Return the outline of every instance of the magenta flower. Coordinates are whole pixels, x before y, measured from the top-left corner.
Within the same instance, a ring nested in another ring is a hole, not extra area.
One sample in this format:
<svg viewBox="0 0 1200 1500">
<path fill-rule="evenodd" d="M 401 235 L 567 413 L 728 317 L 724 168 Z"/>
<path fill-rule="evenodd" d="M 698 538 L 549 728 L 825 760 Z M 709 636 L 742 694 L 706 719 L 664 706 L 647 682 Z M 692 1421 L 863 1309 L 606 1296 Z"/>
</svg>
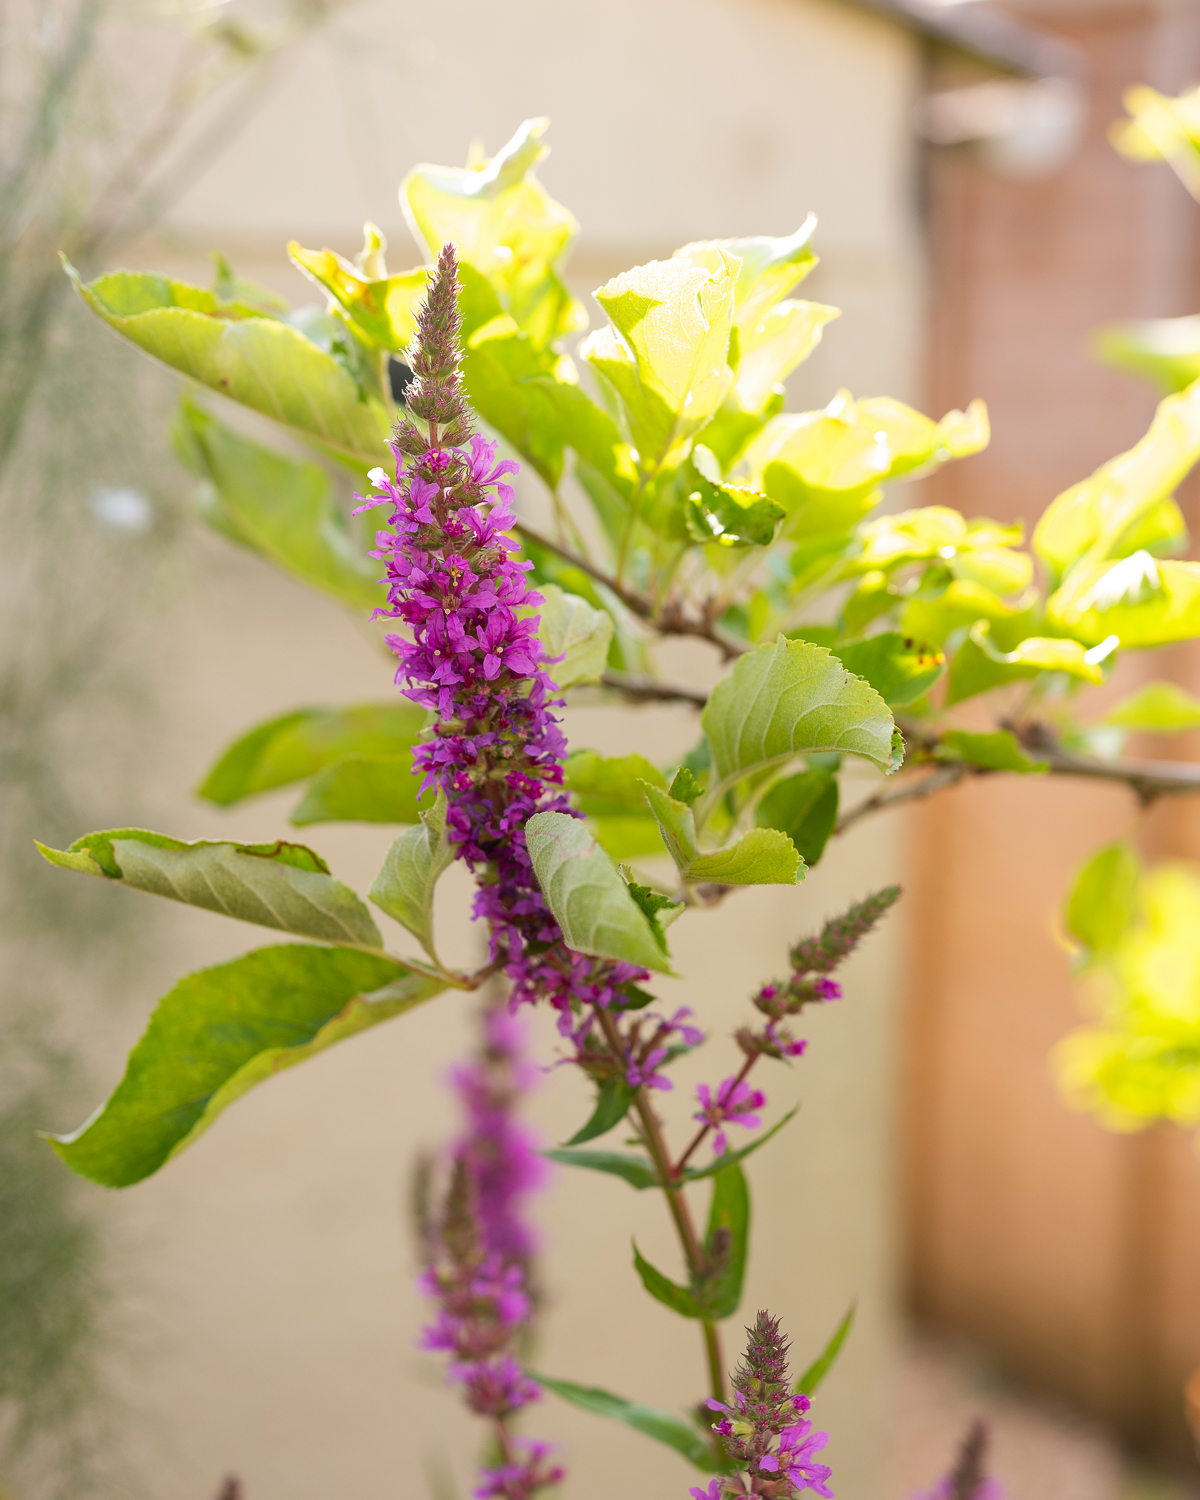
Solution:
<svg viewBox="0 0 1200 1500">
<path fill-rule="evenodd" d="M 802 1419 L 782 1429 L 777 1455 L 766 1454 L 757 1461 L 759 1470 L 773 1475 L 777 1474 L 788 1479 L 798 1492 L 808 1488 L 829 1500 L 835 1494 L 826 1484 L 832 1473 L 830 1467 L 815 1460 L 814 1455 L 825 1447 L 829 1439 L 828 1433 L 812 1431 L 812 1422 Z"/>
<path fill-rule="evenodd" d="M 555 1450 L 548 1444 L 518 1439 L 509 1444 L 510 1451 L 504 1463 L 481 1471 L 484 1482 L 472 1492 L 476 1500 L 528 1500 L 540 1490 L 557 1484 L 566 1476 L 562 1466 L 546 1464 L 546 1459 Z"/>
<path fill-rule="evenodd" d="M 745 1081 L 730 1077 L 724 1080 L 714 1094 L 707 1084 L 698 1085 L 697 1096 L 702 1108 L 692 1117 L 719 1130 L 713 1141 L 714 1153 L 720 1155 L 727 1149 L 727 1137 L 722 1127 L 725 1122 L 738 1124 L 748 1128 L 759 1128 L 762 1119 L 756 1112 L 766 1104 L 766 1096 L 760 1090 L 754 1089 Z"/>
<path fill-rule="evenodd" d="M 711 1481 L 707 1488 L 702 1488 L 694 1486 L 689 1489 L 690 1500 L 722 1500 L 724 1481 L 719 1477 Z"/>
</svg>

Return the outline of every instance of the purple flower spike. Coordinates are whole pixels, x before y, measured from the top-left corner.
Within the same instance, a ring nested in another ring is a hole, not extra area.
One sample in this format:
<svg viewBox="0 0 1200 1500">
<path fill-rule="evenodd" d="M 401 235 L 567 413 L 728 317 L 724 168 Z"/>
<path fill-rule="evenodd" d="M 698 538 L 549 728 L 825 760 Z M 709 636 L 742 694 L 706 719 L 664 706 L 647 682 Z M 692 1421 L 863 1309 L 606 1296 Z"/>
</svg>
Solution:
<svg viewBox="0 0 1200 1500">
<path fill-rule="evenodd" d="M 697 1087 L 697 1096 L 702 1108 L 693 1117 L 698 1121 L 719 1129 L 712 1146 L 718 1156 L 727 1149 L 727 1138 L 721 1126 L 727 1121 L 749 1128 L 759 1128 L 762 1118 L 755 1112 L 766 1104 L 766 1096 L 759 1090 L 753 1089 L 746 1081 L 732 1078 L 725 1079 L 714 1093 L 705 1083 Z"/>
</svg>

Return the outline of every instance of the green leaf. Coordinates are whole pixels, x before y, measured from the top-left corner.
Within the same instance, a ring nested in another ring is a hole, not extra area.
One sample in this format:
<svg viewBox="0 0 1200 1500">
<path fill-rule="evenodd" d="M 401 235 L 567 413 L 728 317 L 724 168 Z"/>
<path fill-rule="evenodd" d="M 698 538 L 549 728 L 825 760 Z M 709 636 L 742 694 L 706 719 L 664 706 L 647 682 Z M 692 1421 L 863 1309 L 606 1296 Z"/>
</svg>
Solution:
<svg viewBox="0 0 1200 1500">
<path fill-rule="evenodd" d="M 561 478 L 566 434 L 556 406 L 544 387 L 545 378 L 561 378 L 571 370 L 570 361 L 539 347 L 506 313 L 499 314 L 466 335 L 462 371 L 473 408 L 531 464 L 553 490 Z M 465 265 L 460 268 L 460 278 L 466 283 L 472 279 L 472 268 Z"/>
<path fill-rule="evenodd" d="M 716 786 L 710 787 L 702 807 L 710 807 L 726 786 L 752 770 L 814 752 L 845 752 L 864 756 L 885 771 L 892 769 L 893 719 L 881 697 L 867 684 L 846 671 L 841 662 L 822 647 L 780 636 L 774 644 L 765 644 L 740 657 L 732 671 L 714 688 L 700 720 L 711 744 Z"/>
<path fill-rule="evenodd" d="M 665 779 L 660 771 L 644 757 L 635 753 L 622 757 L 604 757 L 590 750 L 572 752 L 565 764 L 565 784 L 576 795 L 582 810 L 600 815 L 607 813 L 635 813 L 649 817 L 646 807 L 644 783 L 665 789 Z"/>
<path fill-rule="evenodd" d="M 733 843 L 693 857 L 680 871 L 687 882 L 702 881 L 728 885 L 772 884 L 799 884 L 804 878 L 804 865 L 792 840 L 784 833 L 771 827 L 759 826 L 745 833 Z"/>
<path fill-rule="evenodd" d="M 304 944 L 279 944 L 184 978 L 158 1003 L 144 1035 L 132 1051 L 123 1080 L 103 1108 L 73 1134 L 50 1137 L 52 1146 L 77 1173 L 110 1187 L 126 1186 L 146 1178 L 196 1139 L 226 1107 L 259 1082 L 349 1036 L 410 1009 L 435 995 L 444 986 L 385 956 L 343 948 L 322 948 Z"/>
<path fill-rule="evenodd" d="M 923 561 L 935 562 L 947 569 L 954 578 L 966 580 L 1002 595 L 1022 592 L 1031 583 L 1033 562 L 1027 553 L 1013 550 L 1023 542 L 1023 525 L 1019 522 L 1009 525 L 978 517 L 969 521 L 948 507 L 932 506 L 880 517 L 859 527 L 861 551 L 853 563 L 853 570 L 862 572 L 891 571 L 908 564 Z"/>
<path fill-rule="evenodd" d="M 548 1159 L 563 1165 L 578 1167 L 620 1177 L 637 1190 L 660 1186 L 658 1177 L 652 1163 L 645 1158 L 617 1152 L 554 1148 L 543 1150 L 540 1154 Z"/>
<path fill-rule="evenodd" d="M 614 628 L 612 618 L 603 610 L 594 608 L 587 601 L 552 584 L 541 586 L 544 602 L 540 609 L 539 637 L 549 658 L 564 658 L 547 665 L 547 671 L 560 691 L 581 683 L 598 681 L 605 670 Z"/>
<path fill-rule="evenodd" d="M 887 632 L 866 638 L 841 642 L 830 648 L 847 669 L 870 684 L 889 706 L 894 707 L 909 703 L 927 691 L 940 678 L 946 659 L 936 647 L 926 645 L 898 632 Z"/>
<path fill-rule="evenodd" d="M 352 360 L 340 360 L 292 325 L 274 318 L 240 314 L 236 305 L 221 304 L 212 293 L 148 273 L 114 272 L 85 285 L 72 265 L 64 260 L 65 270 L 92 311 L 144 351 L 191 378 L 360 463 L 377 463 L 388 458 L 389 417 L 381 402 L 369 395 L 351 372 Z"/>
<path fill-rule="evenodd" d="M 711 1162 L 702 1168 L 685 1168 L 680 1177 L 680 1183 L 696 1181 L 713 1176 L 743 1161 L 757 1151 L 784 1128 L 798 1112 L 798 1105 L 785 1114 L 776 1124 L 741 1148 L 715 1156 Z"/>
<path fill-rule="evenodd" d="M 674 901 L 669 897 L 637 883 L 630 878 L 628 882 L 628 889 L 636 904 L 649 921 L 654 938 L 663 953 L 667 955 L 668 949 L 664 928 L 684 911 L 684 903 Z"/>
<path fill-rule="evenodd" d="M 393 843 L 368 893 L 373 902 L 412 933 L 436 963 L 432 918 L 435 887 L 440 876 L 453 861 L 454 853 L 445 829 L 447 805 L 444 793 L 439 793 L 433 807 L 420 815 L 420 824 L 405 830 Z"/>
<path fill-rule="evenodd" d="M 633 1098 L 633 1091 L 621 1077 L 607 1079 L 600 1087 L 593 1112 L 586 1123 L 565 1144 L 566 1148 L 574 1147 L 605 1134 L 625 1118 Z"/>
<path fill-rule="evenodd" d="M 540 887 L 569 947 L 583 953 L 639 965 L 650 970 L 670 973 L 669 965 L 656 942 L 648 920 L 637 905 L 613 863 L 583 822 L 567 814 L 547 812 L 535 815 L 525 826 L 529 853 Z"/>
<path fill-rule="evenodd" d="M 747 412 L 760 412 L 766 406 L 776 388 L 820 343 L 825 325 L 841 315 L 839 308 L 807 301 L 796 300 L 783 302 L 770 308 L 753 328 L 742 327 L 739 331 L 739 355 L 732 396 Z"/>
<path fill-rule="evenodd" d="M 222 841 L 187 842 L 145 830 L 125 829 L 88 833 L 63 852 L 37 845 L 51 863 L 242 920 L 330 943 L 380 948 L 383 941 L 366 907 L 351 889 L 330 876 L 322 859 L 305 846 L 278 841 L 272 844 L 251 845 Z"/>
<path fill-rule="evenodd" d="M 662 840 L 681 873 L 696 857 L 698 852 L 694 815 L 690 805 L 676 800 L 659 786 L 645 781 L 642 788 L 646 800 L 658 824 Z"/>
<path fill-rule="evenodd" d="M 1098 646 L 1111 639 L 1125 649 L 1150 648 L 1200 636 L 1200 562 L 1157 560 L 1143 549 L 1117 562 L 1084 563 L 1072 569 L 1062 587 L 1047 599 L 1046 616 L 1048 623 L 1090 646 Z"/>
<path fill-rule="evenodd" d="M 836 776 L 827 770 L 809 769 L 775 783 L 758 803 L 755 822 L 761 827 L 777 829 L 789 837 L 805 866 L 811 868 L 818 862 L 836 825 L 839 805 L 839 790 Z"/>
<path fill-rule="evenodd" d="M 642 1257 L 635 1242 L 633 1246 L 635 1267 L 646 1290 L 655 1298 L 683 1317 L 700 1319 L 706 1316 L 693 1293 L 672 1281 Z"/>
<path fill-rule="evenodd" d="M 369 611 L 385 602 L 385 592 L 378 582 L 379 568 L 352 538 L 325 471 L 313 463 L 282 456 L 232 431 L 185 394 L 181 401 L 173 434 L 175 448 L 182 461 L 201 481 L 198 505 L 202 516 L 219 530 L 256 552 L 296 579 L 356 608 Z"/>
<path fill-rule="evenodd" d="M 1200 726 L 1200 701 L 1173 683 L 1162 681 L 1148 683 L 1122 699 L 1106 714 L 1101 722 L 1132 731 L 1174 733 Z"/>
<path fill-rule="evenodd" d="M 768 546 L 774 538 L 778 523 L 785 513 L 783 508 L 765 495 L 746 488 L 711 480 L 697 470 L 692 470 L 692 476 L 686 483 L 685 521 L 690 536 L 699 543 L 715 543 L 725 547 Z"/>
<path fill-rule="evenodd" d="M 738 262 L 719 252 L 719 268 L 711 273 L 680 260 L 657 261 L 635 268 L 609 281 L 594 294 L 613 324 L 590 334 L 580 351 L 616 392 L 622 403 L 632 443 L 645 470 L 656 470 L 717 411 L 730 381 L 726 359 Z"/>
<path fill-rule="evenodd" d="M 914 597 L 907 605 L 900 621 L 905 635 L 942 647 L 953 632 L 964 627 L 970 628 L 982 619 L 994 627 L 1010 627 L 1026 611 L 1016 606 L 1006 604 L 990 589 L 971 580 L 957 579 L 935 597 Z"/>
<path fill-rule="evenodd" d="M 249 797 L 308 778 L 348 756 L 409 758 L 428 716 L 425 711 L 410 704 L 400 703 L 367 704 L 338 709 L 318 707 L 296 710 L 255 727 L 226 750 L 199 787 L 196 794 L 220 806 L 230 806 Z M 410 781 L 414 812 L 402 821 L 415 822 L 416 781 Z"/>
<path fill-rule="evenodd" d="M 1033 535 L 1033 547 L 1050 572 L 1055 584 L 1079 563 L 1091 567 L 1154 546 L 1155 540 L 1168 542 L 1167 550 L 1175 550 L 1182 522 L 1175 519 L 1178 511 L 1161 509 L 1200 456 L 1200 383 L 1161 401 L 1148 432 L 1133 448 L 1104 464 L 1089 477 L 1058 496 L 1041 516 Z M 1159 538 L 1148 537 L 1140 529 L 1151 516 L 1163 516 Z"/>
<path fill-rule="evenodd" d="M 835 1361 L 853 1325 L 857 1305 L 852 1303 L 822 1353 L 808 1368 L 795 1384 L 795 1392 L 811 1397 Z"/>
<path fill-rule="evenodd" d="M 508 314 L 542 347 L 586 325 L 586 312 L 570 296 L 556 271 L 579 227 L 572 214 L 550 197 L 533 174 L 550 149 L 541 141 L 550 121 L 539 117 L 523 122 L 514 136 L 487 162 L 463 169 L 418 165 L 406 176 L 400 190 L 401 204 L 411 228 L 425 247 L 432 263 L 445 242 L 454 241 L 460 257 L 490 281 Z"/>
<path fill-rule="evenodd" d="M 712 1445 L 687 1419 L 650 1407 L 629 1401 L 600 1388 L 587 1387 L 528 1371 L 531 1378 L 545 1388 L 579 1409 L 617 1421 L 673 1448 L 697 1468 L 705 1472 L 717 1472 Z"/>
<path fill-rule="evenodd" d="M 705 1243 L 706 1253 L 710 1260 L 718 1259 L 720 1267 L 716 1274 L 706 1279 L 698 1294 L 706 1316 L 718 1320 L 732 1316 L 740 1303 L 749 1243 L 750 1215 L 750 1200 L 745 1176 L 738 1164 L 734 1163 L 714 1174 L 713 1191 Z"/>
<path fill-rule="evenodd" d="M 1127 843 L 1117 842 L 1103 848 L 1089 858 L 1079 870 L 1067 899 L 1064 915 L 1067 931 L 1083 945 L 1085 960 L 1110 954 L 1118 948 L 1136 918 L 1140 865 L 1136 855 Z"/>
<path fill-rule="evenodd" d="M 687 765 L 683 765 L 676 773 L 668 790 L 671 798 L 691 807 L 702 794 L 703 788 Z"/>
<path fill-rule="evenodd" d="M 947 706 L 1013 681 L 1035 677 L 1043 672 L 1062 672 L 1097 685 L 1105 679 L 1101 663 L 1112 651 L 1087 650 L 1077 641 L 1055 637 L 1027 637 L 1010 652 L 999 652 L 992 642 L 988 621 L 979 621 L 952 660 L 946 699 Z"/>
<path fill-rule="evenodd" d="M 416 795 L 419 783 L 412 767 L 411 755 L 403 756 L 347 756 L 325 767 L 311 781 L 303 797 L 291 813 L 289 820 L 295 827 L 337 821 L 380 823 L 414 823 L 418 815 L 419 805 Z"/>
<path fill-rule="evenodd" d="M 416 332 L 416 315 L 427 294 L 428 271 L 423 267 L 386 277 L 371 277 L 331 250 L 312 251 L 291 240 L 288 245 L 289 258 L 313 281 L 330 295 L 354 330 L 380 349 L 395 354 L 405 349 Z"/>
<path fill-rule="evenodd" d="M 965 761 L 983 768 L 1021 773 L 1040 772 L 1046 770 L 1047 762 L 1031 759 L 1023 750 L 1013 734 L 1006 730 L 987 733 L 975 733 L 957 730 L 949 730 L 942 733 L 939 758 Z"/>
<path fill-rule="evenodd" d="M 1200 314 L 1181 317 L 1138 321 L 1104 328 L 1095 335 L 1092 345 L 1097 356 L 1107 363 L 1148 379 L 1166 393 L 1180 393 L 1200 378 Z"/>
</svg>

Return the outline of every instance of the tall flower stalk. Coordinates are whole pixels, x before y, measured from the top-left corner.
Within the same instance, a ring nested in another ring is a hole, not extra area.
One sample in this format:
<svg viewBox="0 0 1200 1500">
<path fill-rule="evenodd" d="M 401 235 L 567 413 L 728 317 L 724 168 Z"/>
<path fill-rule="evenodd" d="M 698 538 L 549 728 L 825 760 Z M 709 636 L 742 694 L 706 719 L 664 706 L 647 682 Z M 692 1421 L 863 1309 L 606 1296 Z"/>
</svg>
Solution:
<svg viewBox="0 0 1200 1500">
<path fill-rule="evenodd" d="M 535 1240 L 524 1214 L 527 1197 L 544 1179 L 546 1167 L 515 1112 L 534 1075 L 522 1052 L 523 1025 L 503 1004 L 488 1006 L 481 1019 L 482 1039 L 478 1051 L 452 1073 L 452 1082 L 464 1110 L 466 1128 L 452 1147 L 450 1181 L 438 1214 L 421 1214 L 426 1265 L 421 1287 L 437 1304 L 437 1315 L 422 1333 L 422 1347 L 451 1354 L 450 1372 L 470 1409 L 490 1423 L 494 1453 L 474 1494 L 481 1500 L 525 1500 L 562 1480 L 565 1471 L 549 1460 L 549 1445 L 517 1437 L 511 1428 L 515 1415 L 540 1397 L 540 1388 L 524 1374 L 516 1355 L 532 1327 L 531 1260 Z"/>
</svg>

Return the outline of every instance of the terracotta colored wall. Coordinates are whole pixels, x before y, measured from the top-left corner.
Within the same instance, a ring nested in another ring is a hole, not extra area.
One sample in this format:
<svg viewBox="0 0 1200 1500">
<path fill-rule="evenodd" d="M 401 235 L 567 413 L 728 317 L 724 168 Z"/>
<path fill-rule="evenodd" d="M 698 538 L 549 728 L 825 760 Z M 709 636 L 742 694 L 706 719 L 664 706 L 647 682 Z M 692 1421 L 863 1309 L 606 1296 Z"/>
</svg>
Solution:
<svg viewBox="0 0 1200 1500">
<path fill-rule="evenodd" d="M 1190 1451 L 1181 1415 L 1180 1382 L 1200 1360 L 1200 1162 L 1186 1133 L 1163 1126 L 1137 1136 L 1115 1136 L 1062 1106 L 1049 1063 L 1050 1048 L 1079 1020 L 1078 998 L 1052 926 L 1071 872 L 1099 844 L 1132 828 L 1145 855 L 1200 857 L 1200 807 L 1171 802 L 1143 816 L 1125 793 L 1065 782 L 1007 780 L 967 787 L 920 809 L 913 821 L 911 894 L 916 931 L 907 1048 L 908 1242 L 911 1298 L 918 1313 L 981 1340 L 1016 1373 L 1115 1422 L 1135 1445 L 1183 1457 Z M 1200 78 L 1200 6 L 1039 4 L 1020 14 L 1075 43 L 1089 61 L 1087 138 L 1071 164 L 1048 179 L 1022 182 L 993 176 L 964 154 L 939 153 L 929 162 L 926 188 L 932 247 L 930 409 L 941 411 L 981 394 L 991 407 L 994 437 L 988 454 L 940 475 L 927 499 L 1031 524 L 1054 495 L 1141 436 L 1155 401 L 1144 385 L 1093 363 L 1086 348 L 1091 330 L 1124 317 L 1183 314 L 1200 308 L 1200 212 L 1165 167 L 1135 167 L 1119 158 L 1105 139 L 1125 86 L 1141 80 L 1172 91 Z M 1127 659 L 1108 692 L 1127 690 L 1148 674 L 1200 685 L 1196 653 L 1180 648 L 1147 664 Z M 1139 748 L 1156 755 L 1197 753 L 1181 739 Z M 1180 496 L 1195 530 L 1199 489 L 1193 481 Z"/>
</svg>

